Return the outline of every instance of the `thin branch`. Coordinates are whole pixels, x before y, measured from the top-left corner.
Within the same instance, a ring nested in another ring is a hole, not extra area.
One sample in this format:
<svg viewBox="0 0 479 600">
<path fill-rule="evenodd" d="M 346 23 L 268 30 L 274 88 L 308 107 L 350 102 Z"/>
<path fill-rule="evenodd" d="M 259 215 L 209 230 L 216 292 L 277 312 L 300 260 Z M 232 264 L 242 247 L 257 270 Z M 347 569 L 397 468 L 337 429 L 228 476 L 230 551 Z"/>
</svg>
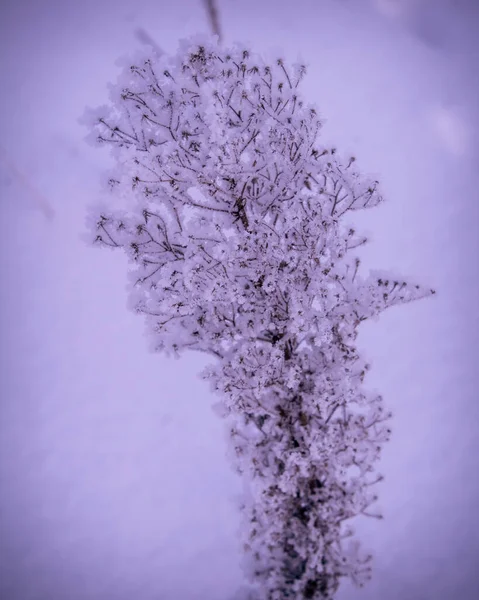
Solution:
<svg viewBox="0 0 479 600">
<path fill-rule="evenodd" d="M 214 35 L 217 35 L 220 42 L 222 41 L 222 37 L 221 30 L 219 24 L 219 17 L 217 8 L 215 0 L 204 0 L 210 23 L 212 30 Z"/>
<path fill-rule="evenodd" d="M 0 156 L 9 170 L 14 176 L 25 188 L 29 192 L 34 203 L 41 211 L 47 219 L 51 221 L 53 218 L 55 213 L 45 196 L 38 191 L 32 184 L 28 178 L 18 169 L 9 157 L 7 153 L 1 145 L 0 147 Z"/>
<path fill-rule="evenodd" d="M 147 31 L 140 27 L 135 30 L 135 37 L 142 43 L 150 46 L 158 57 L 161 57 L 164 53 L 164 52 L 148 33 Z"/>
</svg>

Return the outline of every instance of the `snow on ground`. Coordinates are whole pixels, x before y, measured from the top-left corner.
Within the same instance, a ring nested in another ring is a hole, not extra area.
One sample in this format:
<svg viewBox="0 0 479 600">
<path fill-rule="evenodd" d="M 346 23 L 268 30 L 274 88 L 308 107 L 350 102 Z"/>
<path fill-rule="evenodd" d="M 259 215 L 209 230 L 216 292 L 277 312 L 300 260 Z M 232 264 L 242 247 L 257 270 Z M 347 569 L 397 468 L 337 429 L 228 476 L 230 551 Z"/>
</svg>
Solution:
<svg viewBox="0 0 479 600">
<path fill-rule="evenodd" d="M 81 142 L 84 133 L 75 122 L 85 107 L 106 101 L 106 82 L 116 76 L 115 58 L 141 44 L 134 31 L 143 30 L 167 51 L 175 51 L 177 38 L 208 29 L 202 2 L 151 0 L 4 2 L 0 10 L 2 93 L 0 189 L 2 303 L 1 307 L 0 502 L 0 597 L 9 600 L 127 600 L 226 600 L 241 585 L 235 497 L 241 487 L 224 456 L 224 431 L 210 407 L 213 399 L 196 374 L 206 362 L 195 354 L 176 361 L 147 354 L 141 320 L 125 310 L 125 262 L 121 256 L 88 248 L 80 241 L 86 204 L 100 195 L 97 178 L 108 159 Z M 479 554 L 477 396 L 479 209 L 477 77 L 477 9 L 464 0 L 410 0 L 401 7 L 394 1 L 310 0 L 284 1 L 218 0 L 226 40 L 245 40 L 261 51 L 280 47 L 293 61 L 300 55 L 311 64 L 303 92 L 316 101 L 325 120 L 324 138 L 346 151 L 357 153 L 359 166 L 381 179 L 389 204 L 354 219 L 374 240 L 361 254 L 365 265 L 404 273 L 438 289 L 437 297 L 393 310 L 364 327 L 359 342 L 374 366 L 367 384 L 383 392 L 395 414 L 394 433 L 380 466 L 387 478 L 379 493 L 385 520 L 358 522 L 360 537 L 375 556 L 374 580 L 361 592 L 345 584 L 337 597 L 341 600 L 446 600 L 479 598 L 479 580 L 475 566 Z"/>
</svg>

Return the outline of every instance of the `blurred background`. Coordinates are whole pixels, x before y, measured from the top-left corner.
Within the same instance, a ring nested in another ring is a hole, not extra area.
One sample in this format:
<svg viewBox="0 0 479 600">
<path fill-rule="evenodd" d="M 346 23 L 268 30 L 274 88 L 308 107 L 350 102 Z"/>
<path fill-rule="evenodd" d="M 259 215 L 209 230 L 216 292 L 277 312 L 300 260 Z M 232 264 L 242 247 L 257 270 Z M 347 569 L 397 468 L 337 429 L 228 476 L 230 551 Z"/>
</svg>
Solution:
<svg viewBox="0 0 479 600">
<path fill-rule="evenodd" d="M 86 132 L 76 123 L 86 107 L 107 102 L 107 82 L 117 79 L 116 59 L 153 40 L 168 54 L 176 51 L 178 38 L 212 30 L 205 3 L 200 0 L 4 0 L 0 9 L 0 226 L 1 309 L 0 314 L 0 598 L 9 600 L 228 600 L 242 584 L 236 498 L 242 486 L 225 458 L 225 427 L 210 408 L 214 399 L 197 374 L 208 361 L 192 353 L 178 361 L 148 354 L 142 321 L 126 310 L 126 261 L 122 255 L 89 248 L 82 240 L 86 205 L 101 198 L 100 175 L 109 164 L 108 154 L 85 145 Z M 302 94 L 317 105 L 324 120 L 323 141 L 357 157 L 359 169 L 380 179 L 387 203 L 354 219 L 372 241 L 360 254 L 366 267 L 393 270 L 437 290 L 437 297 L 389 310 L 376 323 L 365 323 L 357 341 L 373 367 L 365 385 L 381 391 L 394 414 L 392 441 L 386 446 L 379 470 L 387 478 L 378 488 L 384 520 L 356 520 L 358 537 L 375 558 L 372 582 L 360 591 L 344 582 L 337 600 L 439 600 L 479 598 L 479 438 L 478 366 L 479 214 L 479 1 L 465 0 L 216 0 L 224 42 L 242 41 L 259 53 L 280 53 L 292 62 L 300 58 L 310 65 Z"/>
</svg>

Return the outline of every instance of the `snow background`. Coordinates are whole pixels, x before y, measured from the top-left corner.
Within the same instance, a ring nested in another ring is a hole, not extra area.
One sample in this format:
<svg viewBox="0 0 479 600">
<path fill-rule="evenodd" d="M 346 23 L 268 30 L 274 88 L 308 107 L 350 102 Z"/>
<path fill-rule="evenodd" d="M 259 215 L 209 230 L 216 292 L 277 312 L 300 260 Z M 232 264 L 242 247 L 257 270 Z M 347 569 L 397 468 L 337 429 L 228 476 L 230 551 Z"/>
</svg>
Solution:
<svg viewBox="0 0 479 600">
<path fill-rule="evenodd" d="M 239 521 L 234 502 L 241 485 L 226 461 L 223 425 L 209 407 L 214 399 L 196 375 L 208 360 L 192 353 L 177 361 L 148 354 L 141 321 L 125 309 L 125 259 L 119 254 L 90 249 L 81 240 L 86 205 L 100 196 L 98 176 L 108 163 L 106 155 L 85 145 L 77 120 L 86 106 L 106 102 L 106 82 L 117 78 L 115 59 L 141 44 L 134 32 L 143 27 L 167 52 L 175 52 L 178 39 L 210 28 L 200 0 L 4 1 L 0 12 L 0 71 L 2 75 L 0 142 L 1 401 L 0 406 L 0 598 L 7 600 L 228 600 L 243 582 L 237 536 Z M 324 138 L 342 150 L 356 154 L 360 169 L 379 178 L 388 203 L 355 219 L 374 240 L 360 254 L 368 267 L 398 271 L 438 290 L 436 297 L 385 312 L 378 322 L 364 324 L 358 341 L 374 367 L 365 383 L 381 391 L 395 414 L 392 440 L 387 446 L 379 469 L 387 478 L 378 488 L 384 521 L 357 521 L 357 533 L 375 557 L 373 581 L 361 591 L 344 583 L 337 600 L 446 600 L 479 598 L 479 440 L 478 365 L 479 213 L 479 70 L 479 4 L 472 0 L 218 0 L 225 41 L 244 40 L 260 52 L 278 48 L 293 62 L 299 55 L 311 65 L 302 93 L 317 104 L 325 119 Z"/>
</svg>

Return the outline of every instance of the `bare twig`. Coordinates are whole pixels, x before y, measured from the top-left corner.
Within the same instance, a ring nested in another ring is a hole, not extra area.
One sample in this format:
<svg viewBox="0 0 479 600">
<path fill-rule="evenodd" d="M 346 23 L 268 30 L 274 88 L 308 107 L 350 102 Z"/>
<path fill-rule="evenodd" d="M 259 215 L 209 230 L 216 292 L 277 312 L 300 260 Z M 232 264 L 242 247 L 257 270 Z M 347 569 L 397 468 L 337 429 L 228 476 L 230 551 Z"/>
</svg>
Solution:
<svg viewBox="0 0 479 600">
<path fill-rule="evenodd" d="M 212 29 L 214 35 L 217 35 L 220 42 L 222 40 L 222 36 L 221 31 L 219 24 L 219 17 L 217 8 L 215 0 L 204 0 L 204 1 Z"/>
<path fill-rule="evenodd" d="M 151 36 L 150 36 L 146 30 L 140 27 L 135 30 L 135 37 L 142 43 L 151 47 L 158 57 L 163 55 L 164 52 Z"/>
<path fill-rule="evenodd" d="M 48 220 L 52 220 L 54 215 L 54 211 L 45 196 L 38 191 L 24 174 L 19 171 L 2 146 L 0 146 L 0 156 L 9 170 L 24 187 L 29 193 L 31 198 L 36 206 L 37 206 Z"/>
</svg>

